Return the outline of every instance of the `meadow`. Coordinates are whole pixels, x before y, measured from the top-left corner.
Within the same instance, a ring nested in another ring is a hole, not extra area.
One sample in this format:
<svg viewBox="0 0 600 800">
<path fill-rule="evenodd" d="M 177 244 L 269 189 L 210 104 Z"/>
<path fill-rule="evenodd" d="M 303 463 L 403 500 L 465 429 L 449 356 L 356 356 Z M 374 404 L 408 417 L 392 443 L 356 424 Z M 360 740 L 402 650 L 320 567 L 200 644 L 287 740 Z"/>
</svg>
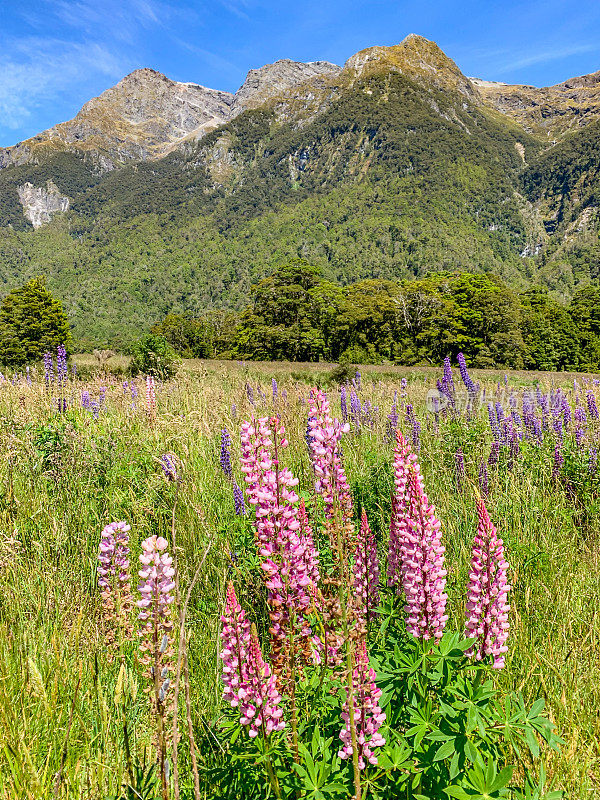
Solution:
<svg viewBox="0 0 600 800">
<path fill-rule="evenodd" d="M 0 798 L 158 798 L 159 790 L 149 781 L 146 795 L 140 788 L 156 758 L 154 724 L 149 702 L 150 682 L 138 660 L 135 636 L 115 655 L 109 643 L 116 627 L 103 611 L 98 584 L 98 548 L 102 529 L 118 519 L 129 524 L 134 589 L 141 542 L 154 535 L 164 538 L 176 556 L 180 608 L 186 602 L 190 693 L 180 692 L 179 790 L 181 798 L 229 796 L 211 771 L 223 752 L 222 725 L 229 717 L 222 698 L 221 622 L 228 580 L 234 582 L 239 602 L 265 639 L 265 596 L 254 546 L 251 507 L 243 515 L 234 504 L 234 486 L 245 487 L 239 464 L 241 423 L 254 417 L 280 417 L 289 442 L 284 461 L 299 480 L 298 492 L 308 505 L 314 502 L 314 470 L 306 440 L 309 392 L 314 385 L 326 388 L 334 416 L 342 418 L 344 401 L 350 429 L 343 437 L 343 458 L 357 516 L 365 508 L 376 538 L 384 585 L 394 474 L 394 430 L 401 429 L 417 454 L 427 493 L 441 521 L 448 573 L 448 628 L 464 629 L 465 590 L 477 522 L 476 495 L 480 491 L 504 544 L 510 568 L 510 628 L 505 666 L 491 678 L 501 694 L 520 692 L 528 706 L 541 697 L 563 743 L 558 750 L 542 749 L 547 790 L 561 790 L 575 800 L 600 795 L 600 579 L 598 570 L 600 481 L 598 471 L 600 383 L 593 376 L 562 373 L 471 371 L 478 388 L 471 407 L 455 367 L 456 407 L 432 405 L 430 392 L 442 376 L 442 368 L 363 367 L 358 375 L 336 375 L 334 365 L 185 361 L 175 379 L 156 386 L 156 400 L 148 408 L 145 381 L 115 374 L 126 363 L 112 360 L 100 371 L 89 359 L 78 358 L 79 373 L 45 380 L 43 369 L 0 381 L 0 754 Z M 222 430 L 231 435 L 232 478 L 222 468 Z M 190 712 L 200 783 L 195 789 L 186 719 Z M 170 453 L 178 479 L 171 480 L 160 458 Z M 132 766 L 141 776 L 136 794 L 130 785 Z M 489 401 L 495 415 L 490 425 Z"/>
</svg>

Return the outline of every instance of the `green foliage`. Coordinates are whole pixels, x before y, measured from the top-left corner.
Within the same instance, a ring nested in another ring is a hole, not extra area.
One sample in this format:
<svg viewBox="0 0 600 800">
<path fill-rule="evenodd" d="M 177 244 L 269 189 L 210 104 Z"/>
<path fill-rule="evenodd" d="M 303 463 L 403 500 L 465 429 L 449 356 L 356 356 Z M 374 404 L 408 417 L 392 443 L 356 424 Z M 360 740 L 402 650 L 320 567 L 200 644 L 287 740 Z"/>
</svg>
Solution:
<svg viewBox="0 0 600 800">
<path fill-rule="evenodd" d="M 0 308 L 0 362 L 14 367 L 39 359 L 45 351 L 54 350 L 63 343 L 68 350 L 71 343 L 69 324 L 60 301 L 52 296 L 46 287 L 44 278 L 33 278 L 20 288 L 12 291 L 4 299 Z"/>
<path fill-rule="evenodd" d="M 176 374 L 179 364 L 178 356 L 165 338 L 154 333 L 150 333 L 140 341 L 134 351 L 129 369 L 130 375 L 150 375 L 161 380 L 168 380 Z"/>
</svg>

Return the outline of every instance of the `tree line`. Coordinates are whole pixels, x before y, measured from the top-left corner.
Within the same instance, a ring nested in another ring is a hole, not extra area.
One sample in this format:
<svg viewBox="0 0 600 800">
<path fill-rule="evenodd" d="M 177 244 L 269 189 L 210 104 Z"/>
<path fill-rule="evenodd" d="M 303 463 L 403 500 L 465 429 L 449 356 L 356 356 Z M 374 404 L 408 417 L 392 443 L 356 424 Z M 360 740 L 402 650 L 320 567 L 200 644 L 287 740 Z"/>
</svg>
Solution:
<svg viewBox="0 0 600 800">
<path fill-rule="evenodd" d="M 341 286 L 323 278 L 320 269 L 299 258 L 280 266 L 274 273 L 252 287 L 247 306 L 241 314 L 230 311 L 209 311 L 194 319 L 171 313 L 150 329 L 154 350 L 160 341 L 172 352 L 183 357 L 305 361 L 349 361 L 357 363 L 440 364 L 446 355 L 454 357 L 462 351 L 470 366 L 482 368 L 600 371 L 600 285 L 591 285 L 577 292 L 568 306 L 560 304 L 543 288 L 532 288 L 518 294 L 493 275 L 445 271 L 410 281 L 370 279 Z M 14 367 L 40 358 L 43 352 L 61 343 L 71 347 L 68 320 L 60 302 L 50 295 L 42 279 L 36 278 L 9 294 L 0 305 L 0 362 Z"/>
<path fill-rule="evenodd" d="M 556 302 L 544 288 L 533 288 L 518 294 L 493 275 L 443 272 L 408 281 L 372 279 L 341 286 L 324 279 L 319 269 L 299 258 L 279 267 L 275 273 L 252 287 L 247 308 L 238 316 L 230 312 L 214 312 L 194 320 L 171 314 L 151 330 L 164 337 L 180 355 L 204 358 L 218 356 L 252 360 L 329 361 L 346 360 L 361 363 L 440 364 L 445 356 L 463 352 L 472 367 L 490 368 L 597 371 L 600 367 L 600 286 L 590 286 L 577 292 L 568 307 Z"/>
</svg>

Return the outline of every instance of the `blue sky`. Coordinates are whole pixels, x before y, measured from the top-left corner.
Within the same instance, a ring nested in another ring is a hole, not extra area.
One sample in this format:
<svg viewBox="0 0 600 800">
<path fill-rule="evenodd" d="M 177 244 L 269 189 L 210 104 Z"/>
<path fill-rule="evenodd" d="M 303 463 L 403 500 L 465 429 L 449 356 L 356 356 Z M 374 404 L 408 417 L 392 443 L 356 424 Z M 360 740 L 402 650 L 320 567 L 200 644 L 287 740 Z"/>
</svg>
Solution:
<svg viewBox="0 0 600 800">
<path fill-rule="evenodd" d="M 134 69 L 148 65 L 174 79 L 233 91 L 242 83 L 248 69 L 285 57 L 304 61 L 324 59 L 341 64 L 356 51 L 375 44 L 394 45 L 412 31 L 436 41 L 467 75 L 515 83 L 546 85 L 600 69 L 600 2 L 561 0 L 474 2 L 470 0 L 371 0 L 305 0 L 291 3 L 284 0 L 13 0 L 0 0 L 0 146 L 11 145 L 75 114 L 82 104 Z"/>
</svg>

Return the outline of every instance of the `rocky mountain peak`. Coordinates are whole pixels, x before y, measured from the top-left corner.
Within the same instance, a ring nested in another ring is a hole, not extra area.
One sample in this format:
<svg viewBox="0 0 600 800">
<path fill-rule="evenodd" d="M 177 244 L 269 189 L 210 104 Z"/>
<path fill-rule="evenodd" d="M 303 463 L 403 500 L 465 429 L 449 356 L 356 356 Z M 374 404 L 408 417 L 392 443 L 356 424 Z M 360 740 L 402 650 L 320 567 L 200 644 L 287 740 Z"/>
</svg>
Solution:
<svg viewBox="0 0 600 800">
<path fill-rule="evenodd" d="M 472 100 L 478 100 L 477 89 L 450 58 L 433 42 L 415 34 L 410 34 L 396 46 L 375 46 L 360 51 L 351 57 L 344 66 L 344 72 L 358 76 L 388 70 L 397 71 L 414 80 L 432 84 L 438 88 L 449 90 L 458 91 Z"/>
<path fill-rule="evenodd" d="M 232 116 L 248 109 L 255 108 L 272 99 L 309 80 L 316 78 L 329 78 L 337 76 L 342 70 L 339 66 L 326 61 L 306 62 L 298 62 L 287 59 L 283 59 L 249 71 L 244 83 L 235 94 L 232 106 Z"/>
</svg>

